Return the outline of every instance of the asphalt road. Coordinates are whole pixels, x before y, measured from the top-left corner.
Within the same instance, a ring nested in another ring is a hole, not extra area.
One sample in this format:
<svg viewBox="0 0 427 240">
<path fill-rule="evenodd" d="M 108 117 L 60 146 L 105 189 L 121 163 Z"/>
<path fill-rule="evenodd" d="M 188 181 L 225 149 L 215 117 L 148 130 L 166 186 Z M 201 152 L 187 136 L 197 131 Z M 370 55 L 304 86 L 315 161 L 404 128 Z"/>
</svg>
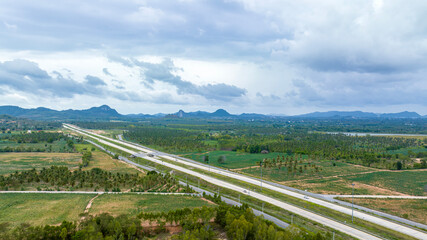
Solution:
<svg viewBox="0 0 427 240">
<path fill-rule="evenodd" d="M 154 151 L 121 141 L 113 139 L 97 134 L 85 130 L 77 127 L 64 124 L 65 127 L 97 140 L 102 143 L 137 156 L 140 156 L 146 159 L 165 166 L 200 178 L 219 186 L 246 194 L 269 203 L 277 206 L 304 217 L 340 231 L 360 239 L 380 239 L 380 238 L 331 219 L 319 215 L 300 208 L 277 200 L 262 194 L 256 193 L 236 185 L 205 175 L 193 171 L 186 168 L 162 161 L 156 158 L 146 155 L 151 154 L 161 155 L 161 157 L 193 167 L 210 171 L 211 167 L 195 163 L 193 162 L 185 161 L 180 158 L 173 157 L 169 154 L 161 154 L 157 151 Z M 419 239 L 427 239 L 427 234 L 418 230 L 377 217 L 358 211 L 354 211 L 354 216 L 403 233 Z M 310 197 L 300 193 L 290 191 L 264 182 L 263 187 L 295 197 L 299 198 L 351 215 L 352 210 L 348 208 L 326 201 Z M 229 177 L 250 183 L 259 184 L 260 182 L 252 178 L 220 169 L 215 169 L 213 172 Z M 121 145 L 125 146 L 145 152 L 147 154 L 141 154 L 110 142 L 115 142 Z M 109 141 L 102 140 L 107 138 Z"/>
</svg>

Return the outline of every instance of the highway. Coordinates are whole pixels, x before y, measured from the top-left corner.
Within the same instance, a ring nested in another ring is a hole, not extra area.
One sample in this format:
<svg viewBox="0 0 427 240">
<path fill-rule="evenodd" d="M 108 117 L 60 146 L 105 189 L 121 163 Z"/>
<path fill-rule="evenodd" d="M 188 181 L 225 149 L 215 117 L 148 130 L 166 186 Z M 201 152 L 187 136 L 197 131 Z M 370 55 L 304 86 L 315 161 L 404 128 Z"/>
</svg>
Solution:
<svg viewBox="0 0 427 240">
<path fill-rule="evenodd" d="M 278 227 L 286 228 L 290 225 L 289 224 L 277 218 L 259 210 L 251 208 L 253 212 L 256 216 L 258 216 L 262 215 L 265 219 L 275 223 Z M 148 171 L 155 171 L 161 174 L 165 174 L 160 171 L 152 167 L 147 166 L 138 164 L 131 161 L 127 158 L 122 156 L 119 156 L 119 160 L 121 160 L 127 163 L 132 164 L 138 167 Z M 221 200 L 226 203 L 230 205 L 236 206 L 240 206 L 242 204 L 241 203 L 225 197 L 221 196 Z M 188 184 L 192 189 L 201 194 L 205 193 L 206 194 L 212 196 L 215 194 L 213 193 L 208 191 L 192 185 Z M 110 154 L 114 154 L 114 153 L 97 144 L 92 141 L 88 140 L 85 141 L 89 142 L 102 150 L 107 152 Z M 181 181 L 178 182 L 182 185 L 186 185 L 188 183 Z"/>
<path fill-rule="evenodd" d="M 169 154 L 163 154 L 157 151 L 125 142 L 103 136 L 65 123 L 64 127 L 97 140 L 102 143 L 134 155 L 143 157 L 143 158 L 168 167 L 200 178 L 219 186 L 240 192 L 280 207 L 294 213 L 325 225 L 360 239 L 379 239 L 379 238 L 362 231 L 330 219 L 289 204 L 280 201 L 259 193 L 251 192 L 244 188 L 188 169 L 186 168 L 162 161 L 154 157 L 150 157 L 145 154 L 150 154 L 157 155 L 170 160 L 193 167 L 205 170 L 211 170 L 216 173 L 250 183 L 255 184 L 261 183 L 255 179 L 242 175 L 219 169 L 213 169 L 207 166 L 189 161 L 182 160 L 182 158 L 173 156 Z M 358 211 L 354 211 L 354 216 L 403 233 L 419 239 L 427 239 L 427 234 L 418 230 L 377 217 Z M 319 199 L 308 197 L 303 194 L 287 190 L 264 182 L 262 187 L 305 200 L 351 215 L 351 209 Z M 122 146 L 126 146 L 147 153 L 143 154 L 128 149 Z M 111 142 L 115 142 L 121 145 L 119 146 Z M 108 141 L 102 140 L 107 139 Z"/>
</svg>

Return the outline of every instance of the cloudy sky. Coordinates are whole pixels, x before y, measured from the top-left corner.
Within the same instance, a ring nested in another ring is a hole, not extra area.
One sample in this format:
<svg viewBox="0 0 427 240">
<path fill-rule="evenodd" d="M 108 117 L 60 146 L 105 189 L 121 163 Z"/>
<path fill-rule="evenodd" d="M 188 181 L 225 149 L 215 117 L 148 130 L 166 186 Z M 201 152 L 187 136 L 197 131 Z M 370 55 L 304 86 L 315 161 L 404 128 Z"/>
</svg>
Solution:
<svg viewBox="0 0 427 240">
<path fill-rule="evenodd" d="M 123 113 L 149 113 L 203 110 L 210 111 L 223 108 L 233 113 L 251 112 L 290 115 L 316 111 L 341 110 L 358 110 L 378 112 L 416 111 L 421 114 L 427 114 L 427 0 L 357 0 L 353 1 L 307 0 L 226 0 L 222 1 L 188 0 L 163 1 L 137 0 L 45 1 L 1 0 L 0 5 L 0 105 L 17 105 L 23 107 L 48 107 L 56 109 L 80 109 L 107 104 Z"/>
</svg>

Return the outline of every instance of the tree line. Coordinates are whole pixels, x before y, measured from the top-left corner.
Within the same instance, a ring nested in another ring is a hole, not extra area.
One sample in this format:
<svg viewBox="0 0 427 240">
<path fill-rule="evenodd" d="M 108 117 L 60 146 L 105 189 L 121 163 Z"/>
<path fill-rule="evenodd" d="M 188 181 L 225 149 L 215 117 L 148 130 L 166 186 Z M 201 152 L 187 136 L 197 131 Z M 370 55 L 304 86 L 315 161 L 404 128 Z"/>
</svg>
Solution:
<svg viewBox="0 0 427 240">
<path fill-rule="evenodd" d="M 8 134 L 2 135 L 0 139 L 5 140 L 13 141 L 19 143 L 41 143 L 39 142 L 53 143 L 54 141 L 58 141 L 62 139 L 68 140 L 70 138 L 65 135 L 61 133 L 51 132 L 46 132 L 42 131 L 40 132 L 23 133 L 13 134 Z"/>
<path fill-rule="evenodd" d="M 7 190 L 19 190 L 26 187 L 32 187 L 41 190 L 73 190 L 82 189 L 96 191 L 110 191 L 119 192 L 124 189 L 128 189 L 134 192 L 155 191 L 159 191 L 168 192 L 172 191 L 177 192 L 193 192 L 190 188 L 179 187 L 178 181 L 169 174 L 162 175 L 152 170 L 145 175 L 122 173 L 114 173 L 97 168 L 86 171 L 80 169 L 72 171 L 66 167 L 52 166 L 49 168 L 44 168 L 39 171 L 35 169 L 13 173 L 7 176 L 0 176 L 0 189 Z"/>
<path fill-rule="evenodd" d="M 13 229 L 9 229 L 6 223 L 0 224 L 0 239 L 9 240 L 45 239 L 46 240 L 75 240 L 98 239 L 107 239 L 111 240 L 116 239 L 127 239 L 131 240 L 138 239 L 144 239 L 145 235 L 142 227 L 138 218 L 126 215 L 122 215 L 117 217 L 113 217 L 107 213 L 104 213 L 97 216 L 88 216 L 78 223 L 74 223 L 66 221 L 62 222 L 59 226 L 50 225 L 40 226 L 32 226 L 28 224 L 23 224 Z"/>
<path fill-rule="evenodd" d="M 288 174 L 294 174 L 298 173 L 301 174 L 305 172 L 317 173 L 323 170 L 323 168 L 310 161 L 305 161 L 301 155 L 296 154 L 291 156 L 279 155 L 275 158 L 264 158 L 262 161 L 256 162 L 256 166 L 259 166 L 265 169 L 276 169 L 280 172 L 284 168 L 286 169 Z"/>
</svg>

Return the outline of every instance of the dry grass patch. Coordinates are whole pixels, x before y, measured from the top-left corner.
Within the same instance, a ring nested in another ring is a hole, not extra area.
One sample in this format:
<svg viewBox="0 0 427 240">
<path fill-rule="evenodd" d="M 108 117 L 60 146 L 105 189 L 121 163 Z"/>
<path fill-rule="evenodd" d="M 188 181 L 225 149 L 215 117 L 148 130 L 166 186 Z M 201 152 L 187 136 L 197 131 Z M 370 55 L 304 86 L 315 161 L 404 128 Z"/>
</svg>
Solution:
<svg viewBox="0 0 427 240">
<path fill-rule="evenodd" d="M 124 173 L 129 173 L 134 174 L 138 173 L 141 174 L 141 171 L 135 167 L 131 165 L 118 160 L 113 158 L 107 154 L 103 152 L 98 151 L 94 151 L 93 153 L 92 151 L 92 159 L 90 162 L 88 167 L 84 168 L 84 170 L 89 170 L 94 168 L 98 168 L 115 173 L 117 172 Z"/>
<path fill-rule="evenodd" d="M 11 153 L 0 153 L 0 174 L 7 174 L 12 173 L 16 171 L 29 170 L 35 168 L 39 170 L 45 167 L 47 168 L 51 166 L 65 166 L 71 168 L 77 168 L 81 161 L 81 154 L 77 153 L 56 153 L 34 152 L 29 152 L 17 153 L 13 152 Z"/>
<path fill-rule="evenodd" d="M 147 212 L 159 212 L 175 210 L 185 208 L 195 208 L 205 206 L 211 206 L 212 204 L 198 197 L 194 196 L 171 195 L 135 194 L 104 194 L 95 199 L 89 211 L 90 214 L 95 215 L 103 212 L 107 212 L 114 216 L 117 216 L 121 214 L 136 214 L 142 211 Z"/>
<path fill-rule="evenodd" d="M 91 194 L 54 194 L 32 193 L 8 193 L 6 194 L 0 194 L 0 223 L 4 222 L 8 222 L 13 226 L 17 226 L 23 223 L 28 223 L 32 225 L 42 225 L 49 224 L 53 225 L 58 224 L 65 220 L 70 221 L 75 221 L 79 220 L 79 214 L 83 212 L 89 200 L 95 196 Z"/>
<path fill-rule="evenodd" d="M 354 194 L 359 195 L 404 195 L 402 193 L 383 188 L 362 183 L 358 182 L 352 182 L 352 181 L 336 177 L 337 178 L 320 179 L 316 180 L 294 181 L 281 182 L 282 184 L 299 189 L 321 194 L 336 194 L 347 195 L 352 194 L 352 183 L 356 184 L 355 185 L 355 189 Z"/>
<path fill-rule="evenodd" d="M 355 204 L 373 209 L 387 213 L 401 217 L 424 224 L 427 224 L 427 200 L 423 199 L 385 199 L 363 198 L 354 198 L 354 202 Z M 340 198 L 340 200 L 351 202 L 351 198 Z"/>
</svg>

